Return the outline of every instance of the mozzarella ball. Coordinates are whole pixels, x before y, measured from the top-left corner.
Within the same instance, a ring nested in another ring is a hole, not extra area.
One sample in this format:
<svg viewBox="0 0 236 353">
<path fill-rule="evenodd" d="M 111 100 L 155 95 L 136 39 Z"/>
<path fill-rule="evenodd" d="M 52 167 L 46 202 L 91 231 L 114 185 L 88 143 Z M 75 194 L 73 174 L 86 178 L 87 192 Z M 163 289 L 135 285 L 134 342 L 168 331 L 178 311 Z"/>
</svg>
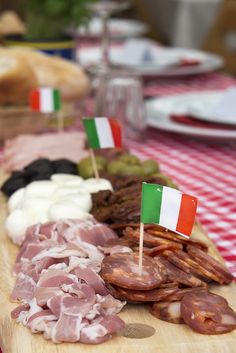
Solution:
<svg viewBox="0 0 236 353">
<path fill-rule="evenodd" d="M 75 202 L 71 201 L 60 201 L 62 202 L 57 202 L 52 205 L 49 209 L 48 213 L 49 215 L 49 219 L 52 221 L 56 221 L 64 219 L 78 219 L 82 220 L 92 217 L 88 213 L 82 210 Z"/>
<path fill-rule="evenodd" d="M 82 177 L 70 174 L 57 173 L 59 174 L 54 174 L 51 176 L 51 180 L 57 184 L 59 185 L 66 186 L 78 186 L 83 182 L 83 178 L 80 178 Z"/>
<path fill-rule="evenodd" d="M 49 197 L 53 194 L 57 187 L 57 184 L 51 181 L 45 180 L 41 181 L 35 181 L 31 183 L 26 187 L 25 194 L 25 198 L 32 197 L 44 197 L 48 198 Z"/>
<path fill-rule="evenodd" d="M 62 201 L 70 201 L 74 202 L 83 210 L 87 212 L 89 212 L 92 208 L 92 199 L 90 194 L 85 192 L 84 193 L 80 193 L 65 195 L 63 199 L 59 200 Z"/>
<path fill-rule="evenodd" d="M 48 212 L 49 208 L 52 204 L 52 202 L 50 199 L 37 197 L 33 197 L 31 198 L 25 199 L 23 203 L 23 210 L 24 210 L 28 213 L 34 218 L 36 223 L 44 223 L 49 221 Z"/>
<path fill-rule="evenodd" d="M 81 186 L 84 187 L 85 187 L 86 190 L 91 193 L 95 193 L 102 190 L 109 190 L 113 191 L 112 185 L 109 180 L 105 179 L 99 179 L 91 178 L 84 181 Z"/>
<path fill-rule="evenodd" d="M 20 188 L 12 194 L 8 201 L 8 208 L 9 212 L 11 212 L 18 208 L 20 208 L 22 207 L 22 203 L 24 198 L 25 188 Z"/>
<path fill-rule="evenodd" d="M 6 218 L 5 227 L 6 230 L 8 234 L 12 240 L 15 244 L 20 245 L 22 244 L 25 238 L 26 229 L 31 225 L 35 223 L 31 216 L 28 212 L 24 210 L 16 209 Z"/>
</svg>

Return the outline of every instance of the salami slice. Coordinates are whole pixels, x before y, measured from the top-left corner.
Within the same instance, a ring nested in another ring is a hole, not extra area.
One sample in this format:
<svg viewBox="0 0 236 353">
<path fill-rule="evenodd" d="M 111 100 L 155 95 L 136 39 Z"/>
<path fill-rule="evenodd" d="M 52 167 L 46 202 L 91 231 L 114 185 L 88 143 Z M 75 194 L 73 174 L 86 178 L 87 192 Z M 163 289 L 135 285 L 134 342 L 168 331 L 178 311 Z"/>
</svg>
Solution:
<svg viewBox="0 0 236 353">
<path fill-rule="evenodd" d="M 124 288 L 147 291 L 156 288 L 161 283 L 165 282 L 166 277 L 161 268 L 157 265 L 153 259 L 144 255 L 143 260 L 142 273 L 140 274 L 138 265 L 139 261 L 139 257 L 138 253 L 125 254 L 117 253 L 112 255 L 105 257 L 102 263 L 100 274 L 101 277 L 107 282 L 118 286 Z"/>
<path fill-rule="evenodd" d="M 204 334 L 212 335 L 217 334 L 221 334 L 229 332 L 236 328 L 236 314 L 229 306 L 227 302 L 223 297 L 210 293 L 206 291 L 202 290 L 188 293 L 184 296 L 181 302 L 181 312 L 184 322 L 190 326 L 194 331 Z"/>
<path fill-rule="evenodd" d="M 203 249 L 201 250 L 206 251 L 208 250 L 208 246 L 203 242 L 199 240 L 193 239 L 184 238 L 184 237 L 176 233 L 169 231 L 165 230 L 161 230 L 155 227 L 147 229 L 148 234 L 158 237 L 166 239 L 179 243 L 187 245 L 191 245 L 198 248 Z"/>
<path fill-rule="evenodd" d="M 167 288 L 159 289 L 154 289 L 149 291 L 145 291 L 131 290 L 118 287 L 114 288 L 120 293 L 120 297 L 128 301 L 129 302 L 158 302 L 163 300 L 167 300 L 168 297 L 173 294 L 178 290 L 178 287 Z"/>
<path fill-rule="evenodd" d="M 173 240 L 171 240 L 155 236 L 151 234 L 149 234 L 148 230 L 145 230 L 144 233 L 144 245 L 148 247 L 154 247 L 167 244 L 169 245 L 170 244 L 176 245 L 177 243 Z M 140 236 L 140 232 L 139 229 L 134 229 L 130 227 L 128 227 L 123 231 L 123 235 L 127 238 L 134 240 L 136 240 L 137 244 L 138 244 Z M 179 244 L 180 249 L 182 249 L 182 244 L 179 243 L 178 246 Z"/>
<path fill-rule="evenodd" d="M 206 286 L 206 283 L 202 281 L 198 278 L 194 276 L 183 271 L 171 263 L 165 258 L 162 256 L 158 256 L 154 257 L 154 262 L 158 263 L 159 267 L 163 266 L 163 271 L 166 271 L 167 279 L 168 282 L 177 282 L 186 286 L 191 287 L 199 287 Z"/>
<path fill-rule="evenodd" d="M 222 283 L 222 280 L 220 276 L 216 276 L 214 272 L 210 270 L 210 271 L 205 268 L 200 264 L 191 259 L 188 254 L 182 251 L 177 251 L 173 252 L 167 251 L 169 252 L 165 252 L 165 254 L 170 262 L 185 272 L 193 275 L 198 277 L 206 282 L 209 282 L 214 281 L 218 283 Z"/>
<path fill-rule="evenodd" d="M 215 275 L 218 279 L 218 283 L 223 284 L 223 283 L 227 284 L 231 283 L 234 278 L 232 274 L 218 261 L 203 251 L 199 249 L 189 245 L 187 247 L 187 251 L 189 255 L 193 257 L 196 262 L 200 264 L 204 264 L 204 267 L 208 269 L 210 271 L 215 274 Z"/>
<path fill-rule="evenodd" d="M 161 302 L 155 303 L 151 306 L 151 310 L 150 311 L 152 315 L 161 320 L 177 324 L 182 324 L 185 322 L 182 318 L 180 307 L 181 305 L 180 301 L 176 301 L 174 302 Z"/>
<path fill-rule="evenodd" d="M 182 245 L 180 244 L 176 244 L 170 243 L 168 244 L 164 244 L 154 247 L 153 248 L 144 250 L 144 253 L 149 256 L 154 257 L 162 253 L 167 250 L 177 251 L 182 249 Z"/>
<path fill-rule="evenodd" d="M 176 291 L 169 295 L 166 301 L 171 302 L 175 301 L 179 301 L 183 298 L 185 294 L 190 293 L 194 291 L 198 291 L 204 289 L 204 290 L 206 289 L 201 287 L 197 287 L 195 288 L 178 288 Z"/>
</svg>

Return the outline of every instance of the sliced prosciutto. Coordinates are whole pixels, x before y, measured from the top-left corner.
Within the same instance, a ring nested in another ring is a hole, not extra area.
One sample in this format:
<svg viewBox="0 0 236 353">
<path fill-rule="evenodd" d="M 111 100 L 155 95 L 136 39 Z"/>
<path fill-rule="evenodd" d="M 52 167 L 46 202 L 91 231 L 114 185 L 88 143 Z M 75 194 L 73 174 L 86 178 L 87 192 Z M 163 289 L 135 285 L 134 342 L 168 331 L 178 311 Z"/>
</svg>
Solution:
<svg viewBox="0 0 236 353">
<path fill-rule="evenodd" d="M 54 343 L 69 342 L 81 342 L 91 344 L 101 343 L 109 339 L 120 329 L 124 327 L 124 323 L 117 315 L 125 304 L 111 295 L 107 289 L 104 281 L 100 276 L 101 264 L 105 255 L 98 247 L 117 237 L 114 232 L 105 225 L 99 223 L 92 219 L 84 221 L 70 220 L 35 225 L 28 228 L 25 240 L 17 257 L 14 269 L 16 276 L 16 282 L 11 296 L 12 300 L 22 302 L 19 306 L 12 311 L 12 317 L 25 326 L 34 333 L 41 332 L 46 339 L 51 339 Z"/>
</svg>

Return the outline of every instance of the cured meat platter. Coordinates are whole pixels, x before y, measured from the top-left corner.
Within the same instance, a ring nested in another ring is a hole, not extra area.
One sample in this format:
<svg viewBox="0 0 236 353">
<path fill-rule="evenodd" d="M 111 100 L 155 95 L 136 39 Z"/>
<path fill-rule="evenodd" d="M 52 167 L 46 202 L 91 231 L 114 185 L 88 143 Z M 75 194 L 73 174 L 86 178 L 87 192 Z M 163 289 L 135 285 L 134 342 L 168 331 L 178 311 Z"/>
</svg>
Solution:
<svg viewBox="0 0 236 353">
<path fill-rule="evenodd" d="M 130 353 L 134 352 L 141 353 L 147 352 L 178 353 L 190 352 L 195 353 L 201 352 L 208 353 L 235 353 L 236 331 L 230 333 L 219 335 L 204 335 L 193 332 L 187 325 L 176 325 L 161 321 L 157 319 L 150 314 L 148 305 L 126 305 L 119 315 L 126 323 L 126 328 L 112 339 L 100 345 L 89 345 L 78 343 L 68 344 L 70 343 L 57 344 L 47 341 L 39 334 L 33 334 L 26 328 L 16 323 L 11 317 L 11 311 L 17 306 L 9 301 L 10 294 L 14 285 L 15 279 L 12 273 L 12 267 L 19 248 L 12 243 L 4 230 L 4 223 L 7 213 L 7 206 L 5 198 L 1 194 L 0 199 L 0 239 L 1 243 L 0 252 L 0 334 L 0 347 L 4 353 L 28 353 L 33 352 L 38 353 L 42 352 L 47 353 L 71 353 L 79 351 L 82 352 L 108 352 L 117 353 L 123 352 Z M 216 286 L 212 288 L 212 291 L 225 297 L 233 309 L 236 310 L 236 286 L 234 282 L 229 286 Z M 204 241 L 209 247 L 209 254 L 223 262 L 222 258 L 200 225 L 196 225 L 194 229 L 193 237 Z M 0 185 L 5 178 L 4 174 L 0 170 Z"/>
</svg>

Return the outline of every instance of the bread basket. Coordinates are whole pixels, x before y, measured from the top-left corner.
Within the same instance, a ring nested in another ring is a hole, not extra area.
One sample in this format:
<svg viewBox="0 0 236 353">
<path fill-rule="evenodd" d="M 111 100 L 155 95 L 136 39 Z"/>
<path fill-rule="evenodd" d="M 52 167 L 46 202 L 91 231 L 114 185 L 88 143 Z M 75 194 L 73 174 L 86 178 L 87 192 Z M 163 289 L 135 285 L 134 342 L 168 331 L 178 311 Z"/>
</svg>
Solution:
<svg viewBox="0 0 236 353">
<path fill-rule="evenodd" d="M 48 116 L 50 115 L 30 111 L 29 107 L 0 107 L 0 143 L 2 143 L 6 140 L 20 134 L 36 133 L 41 131 L 47 126 Z"/>
</svg>

